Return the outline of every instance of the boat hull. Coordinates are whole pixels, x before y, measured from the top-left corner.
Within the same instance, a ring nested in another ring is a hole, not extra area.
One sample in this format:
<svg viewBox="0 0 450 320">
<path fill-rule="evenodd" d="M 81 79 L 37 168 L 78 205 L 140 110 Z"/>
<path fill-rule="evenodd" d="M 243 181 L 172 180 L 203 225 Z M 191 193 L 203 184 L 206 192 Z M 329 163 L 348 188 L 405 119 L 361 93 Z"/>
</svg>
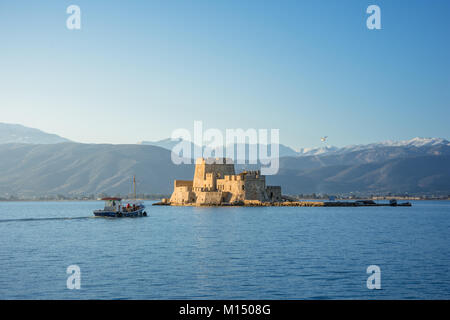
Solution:
<svg viewBox="0 0 450 320">
<path fill-rule="evenodd" d="M 145 213 L 145 208 L 141 208 L 141 209 L 135 211 L 127 212 L 108 211 L 106 210 L 95 210 L 93 214 L 97 217 L 112 217 L 116 218 L 129 217 L 142 217 L 147 216 L 146 211 Z"/>
</svg>

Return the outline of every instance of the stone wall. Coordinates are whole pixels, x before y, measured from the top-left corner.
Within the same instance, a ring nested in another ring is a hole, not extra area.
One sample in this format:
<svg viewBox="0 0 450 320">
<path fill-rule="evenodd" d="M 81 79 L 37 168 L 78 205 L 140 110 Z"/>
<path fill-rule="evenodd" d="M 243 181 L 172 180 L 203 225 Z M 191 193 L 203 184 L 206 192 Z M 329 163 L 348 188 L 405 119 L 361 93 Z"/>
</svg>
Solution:
<svg viewBox="0 0 450 320">
<path fill-rule="evenodd" d="M 175 188 L 173 193 L 172 194 L 170 199 L 170 203 L 178 204 L 182 204 L 195 203 L 196 201 L 196 193 L 195 193 L 188 188 L 186 187 L 177 187 L 179 188 Z"/>
<path fill-rule="evenodd" d="M 213 159 L 215 160 L 199 158 L 196 162 L 194 177 L 193 182 L 193 187 L 195 191 L 199 191 L 207 185 L 206 187 L 215 186 L 215 179 L 222 178 L 226 175 L 234 175 L 235 173 L 233 164 L 226 164 L 226 159 Z M 208 172 L 212 177 L 207 178 Z"/>
<path fill-rule="evenodd" d="M 174 188 L 181 187 L 187 187 L 192 189 L 193 183 L 193 181 L 191 180 L 174 180 Z"/>
<path fill-rule="evenodd" d="M 277 202 L 282 201 L 281 187 L 279 186 L 267 186 L 266 188 L 266 192 L 270 201 Z"/>
<path fill-rule="evenodd" d="M 216 191 L 214 192 L 197 192 L 196 194 L 197 198 L 196 199 L 196 204 L 199 205 L 220 205 L 222 202 L 222 192 Z"/>
<path fill-rule="evenodd" d="M 275 201 L 281 201 L 281 188 L 276 186 L 270 186 L 266 188 L 266 181 L 265 176 L 261 176 L 260 171 L 245 171 L 239 174 L 235 174 L 234 168 L 234 164 L 227 164 L 225 159 L 210 159 L 206 160 L 201 158 L 196 161 L 194 177 L 193 181 L 179 180 L 175 180 L 174 185 L 174 191 L 170 199 L 171 204 L 217 205 L 229 203 L 230 204 L 249 200 L 262 202 Z"/>
<path fill-rule="evenodd" d="M 245 200 L 252 200 L 269 201 L 266 193 L 266 185 L 265 176 L 261 176 L 259 171 L 254 171 L 246 173 L 245 178 Z"/>
<path fill-rule="evenodd" d="M 222 179 L 217 179 L 217 187 L 218 191 L 226 192 L 230 195 L 226 197 L 228 203 L 229 202 L 241 201 L 245 199 L 245 181 L 242 175 L 227 175 Z"/>
</svg>

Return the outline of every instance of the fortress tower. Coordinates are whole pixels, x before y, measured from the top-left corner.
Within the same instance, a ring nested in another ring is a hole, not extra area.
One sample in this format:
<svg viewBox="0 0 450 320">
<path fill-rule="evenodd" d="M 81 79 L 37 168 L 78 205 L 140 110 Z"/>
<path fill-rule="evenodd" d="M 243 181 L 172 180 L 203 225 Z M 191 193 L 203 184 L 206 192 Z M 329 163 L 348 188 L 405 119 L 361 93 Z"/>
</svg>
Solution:
<svg viewBox="0 0 450 320">
<path fill-rule="evenodd" d="M 221 158 L 209 159 L 200 158 L 196 160 L 194 178 L 192 181 L 175 180 L 174 185 L 174 191 L 170 199 L 170 203 L 174 205 L 210 205 L 233 204 L 250 200 L 257 200 L 263 202 L 274 202 L 281 201 L 281 188 L 278 186 L 266 186 L 265 176 L 261 176 L 260 171 L 245 171 L 236 175 L 234 165 L 230 159 Z"/>
<path fill-rule="evenodd" d="M 231 160 L 227 163 L 226 159 L 222 158 L 210 159 L 198 158 L 196 162 L 195 169 L 193 184 L 193 191 L 202 191 L 202 189 L 212 191 L 217 191 L 216 183 L 217 179 L 223 179 L 227 175 L 235 175 L 234 166 Z"/>
</svg>

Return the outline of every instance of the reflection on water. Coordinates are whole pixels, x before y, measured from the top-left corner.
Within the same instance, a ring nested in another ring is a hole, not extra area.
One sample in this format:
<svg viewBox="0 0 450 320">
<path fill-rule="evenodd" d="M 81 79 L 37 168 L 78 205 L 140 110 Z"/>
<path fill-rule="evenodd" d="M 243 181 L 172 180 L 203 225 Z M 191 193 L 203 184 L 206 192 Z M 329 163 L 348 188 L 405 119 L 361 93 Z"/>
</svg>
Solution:
<svg viewBox="0 0 450 320">
<path fill-rule="evenodd" d="M 268 207 L 260 208 L 208 208 L 148 206 L 149 217 L 129 219 L 95 218 L 91 212 L 103 205 L 98 202 L 0 202 L 0 299 L 251 299 L 450 299 L 450 234 L 450 201 L 419 201 L 413 203 L 413 207 L 335 208 Z M 81 268 L 81 290 L 69 290 L 66 286 L 66 267 L 76 264 Z M 382 290 L 368 290 L 366 285 L 368 265 L 377 265 L 381 267 Z"/>
</svg>

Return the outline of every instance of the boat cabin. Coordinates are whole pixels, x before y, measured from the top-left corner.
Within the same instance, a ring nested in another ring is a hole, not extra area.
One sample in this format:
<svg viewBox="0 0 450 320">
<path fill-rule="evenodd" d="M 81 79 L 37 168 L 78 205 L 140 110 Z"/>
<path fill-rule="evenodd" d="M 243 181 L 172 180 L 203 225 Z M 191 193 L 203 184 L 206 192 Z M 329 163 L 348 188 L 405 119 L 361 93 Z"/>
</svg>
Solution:
<svg viewBox="0 0 450 320">
<path fill-rule="evenodd" d="M 113 211 L 118 212 L 121 210 L 122 204 L 122 199 L 118 198 L 102 198 L 101 200 L 105 201 L 105 205 L 104 210 L 107 211 Z"/>
<path fill-rule="evenodd" d="M 119 212 L 132 212 L 144 208 L 143 202 L 138 200 L 125 200 L 125 202 L 123 202 L 121 198 L 102 198 L 101 200 L 105 201 L 104 211 Z"/>
</svg>

